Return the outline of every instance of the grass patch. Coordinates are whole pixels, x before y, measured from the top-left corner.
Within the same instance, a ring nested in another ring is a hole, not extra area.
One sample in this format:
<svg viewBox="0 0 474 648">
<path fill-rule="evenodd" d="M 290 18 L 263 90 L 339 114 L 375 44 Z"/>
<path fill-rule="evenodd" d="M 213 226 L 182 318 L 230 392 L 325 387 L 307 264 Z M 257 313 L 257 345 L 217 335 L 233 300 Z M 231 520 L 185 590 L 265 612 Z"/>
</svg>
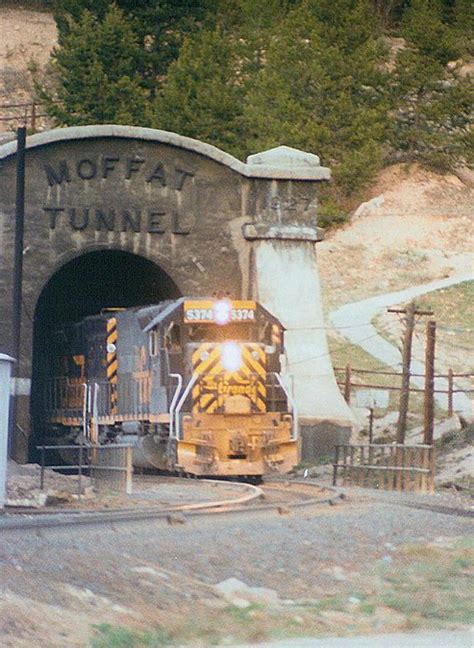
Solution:
<svg viewBox="0 0 474 648">
<path fill-rule="evenodd" d="M 27 9 L 42 12 L 52 13 L 53 8 L 53 4 L 52 0 L 22 0 L 19 3 L 18 0 L 3 0 L 2 5 L 4 8 L 21 9 Z"/>
<path fill-rule="evenodd" d="M 175 645 L 170 634 L 162 628 L 158 627 L 150 631 L 138 632 L 119 626 L 112 626 L 109 624 L 102 624 L 95 626 L 97 636 L 92 639 L 91 648 L 156 648 L 160 646 L 168 646 Z"/>
<path fill-rule="evenodd" d="M 432 310 L 439 326 L 438 335 L 443 336 L 444 332 L 448 332 L 452 333 L 451 338 L 456 345 L 463 345 L 468 346 L 472 345 L 474 336 L 474 327 L 473 323 L 474 315 L 474 281 L 466 281 L 458 285 L 432 292 L 417 299 L 417 302 L 423 310 L 428 309 Z M 444 331 L 447 327 L 451 331 Z"/>
<path fill-rule="evenodd" d="M 414 624 L 435 629 L 444 627 L 448 624 L 469 625 L 474 620 L 472 577 L 474 566 L 474 540 L 466 539 L 451 547 L 407 546 L 401 549 L 400 563 L 385 570 L 382 576 L 387 586 L 381 594 L 381 601 L 388 607 L 403 614 Z"/>
<path fill-rule="evenodd" d="M 460 430 L 454 430 L 446 433 L 439 439 L 435 441 L 435 446 L 439 454 L 447 454 L 457 449 L 464 448 L 470 445 L 474 445 L 474 424 L 470 424 Z"/>
</svg>

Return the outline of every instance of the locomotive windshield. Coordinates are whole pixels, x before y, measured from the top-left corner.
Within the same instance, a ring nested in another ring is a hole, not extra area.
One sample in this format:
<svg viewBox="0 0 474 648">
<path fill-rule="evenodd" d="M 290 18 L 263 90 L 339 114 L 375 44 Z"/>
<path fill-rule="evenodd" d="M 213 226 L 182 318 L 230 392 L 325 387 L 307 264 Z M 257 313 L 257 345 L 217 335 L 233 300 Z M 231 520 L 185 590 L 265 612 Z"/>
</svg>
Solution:
<svg viewBox="0 0 474 648">
<path fill-rule="evenodd" d="M 187 331 L 189 342 L 217 341 L 221 342 L 226 340 L 251 341 L 256 341 L 257 337 L 257 328 L 254 324 L 228 324 L 223 326 L 204 324 L 187 325 Z"/>
</svg>

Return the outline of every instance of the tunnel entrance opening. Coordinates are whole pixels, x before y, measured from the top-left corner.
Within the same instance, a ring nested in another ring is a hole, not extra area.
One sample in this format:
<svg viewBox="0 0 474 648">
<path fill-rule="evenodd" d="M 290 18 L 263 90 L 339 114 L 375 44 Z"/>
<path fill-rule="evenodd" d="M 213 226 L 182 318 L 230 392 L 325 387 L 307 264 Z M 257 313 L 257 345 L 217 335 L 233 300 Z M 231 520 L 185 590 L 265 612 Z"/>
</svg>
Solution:
<svg viewBox="0 0 474 648">
<path fill-rule="evenodd" d="M 45 417 L 43 409 L 44 393 L 47 381 L 51 379 L 49 372 L 50 358 L 53 346 L 53 334 L 66 324 L 77 322 L 87 316 L 100 313 L 103 308 L 127 308 L 152 304 L 168 299 L 174 299 L 181 296 L 179 289 L 167 273 L 154 263 L 138 255 L 118 250 L 100 250 L 86 253 L 65 264 L 52 276 L 44 288 L 38 300 L 34 316 L 32 381 L 30 414 L 32 430 L 30 438 L 29 459 L 33 460 L 37 458 L 35 447 L 42 443 L 45 433 Z"/>
</svg>

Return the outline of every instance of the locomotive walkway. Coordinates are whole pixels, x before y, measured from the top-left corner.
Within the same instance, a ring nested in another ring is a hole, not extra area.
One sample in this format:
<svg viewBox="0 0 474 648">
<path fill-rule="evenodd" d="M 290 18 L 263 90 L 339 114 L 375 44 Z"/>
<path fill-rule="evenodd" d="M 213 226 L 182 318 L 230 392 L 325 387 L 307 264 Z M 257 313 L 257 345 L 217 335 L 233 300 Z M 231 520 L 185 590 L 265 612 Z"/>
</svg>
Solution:
<svg viewBox="0 0 474 648">
<path fill-rule="evenodd" d="M 388 307 L 408 302 L 424 294 L 474 279 L 474 274 L 471 272 L 460 275 L 455 275 L 447 278 L 416 286 L 403 290 L 380 295 L 356 302 L 347 304 L 330 313 L 330 320 L 335 329 L 342 335 L 354 344 L 358 345 L 371 355 L 391 367 L 399 369 L 401 365 L 401 356 L 399 351 L 395 346 L 379 335 L 372 322 L 377 313 Z M 465 393 L 454 393 L 453 398 L 454 412 L 468 417 L 472 416 L 472 401 Z M 424 374 L 424 363 L 413 359 L 411 364 L 413 373 Z M 435 389 L 447 390 L 448 384 L 445 379 L 437 378 L 435 382 Z M 447 408 L 447 395 L 436 393 L 435 397 L 442 407 Z M 422 388 L 424 384 L 423 378 L 411 377 L 412 382 Z"/>
</svg>

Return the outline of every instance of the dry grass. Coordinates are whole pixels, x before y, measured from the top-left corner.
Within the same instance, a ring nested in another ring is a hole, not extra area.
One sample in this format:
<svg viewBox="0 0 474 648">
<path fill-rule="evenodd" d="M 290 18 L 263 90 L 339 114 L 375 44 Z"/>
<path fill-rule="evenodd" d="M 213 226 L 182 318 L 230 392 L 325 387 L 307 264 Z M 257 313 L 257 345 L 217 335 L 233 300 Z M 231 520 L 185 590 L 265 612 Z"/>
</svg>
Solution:
<svg viewBox="0 0 474 648">
<path fill-rule="evenodd" d="M 234 643 L 302 636 L 344 635 L 418 629 L 435 630 L 444 628 L 459 629 L 467 628 L 473 619 L 473 605 L 472 575 L 474 571 L 474 541 L 468 539 L 440 540 L 436 543 L 421 545 L 406 545 L 379 560 L 365 573 L 341 583 L 337 594 L 306 602 L 287 602 L 276 607 L 254 604 L 244 609 L 231 605 L 221 609 L 207 610 L 199 603 L 188 609 L 181 624 L 172 628 L 161 627 L 140 633 L 105 625 L 97 628 L 93 648 L 145 647 L 184 644 L 196 646 L 227 645 Z"/>
</svg>

